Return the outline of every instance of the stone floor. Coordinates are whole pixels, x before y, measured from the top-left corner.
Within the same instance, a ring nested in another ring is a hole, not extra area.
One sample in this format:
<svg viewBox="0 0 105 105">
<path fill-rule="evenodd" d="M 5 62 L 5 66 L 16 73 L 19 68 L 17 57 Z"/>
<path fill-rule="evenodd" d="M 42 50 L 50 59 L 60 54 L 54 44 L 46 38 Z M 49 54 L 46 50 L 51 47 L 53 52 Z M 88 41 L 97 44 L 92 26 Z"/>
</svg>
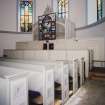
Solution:
<svg viewBox="0 0 105 105">
<path fill-rule="evenodd" d="M 79 91 L 74 94 L 76 95 L 73 95 L 67 103 L 66 105 L 105 105 L 105 81 L 100 81 L 90 80 L 88 81 L 87 81 L 83 87 L 78 90 Z"/>
</svg>

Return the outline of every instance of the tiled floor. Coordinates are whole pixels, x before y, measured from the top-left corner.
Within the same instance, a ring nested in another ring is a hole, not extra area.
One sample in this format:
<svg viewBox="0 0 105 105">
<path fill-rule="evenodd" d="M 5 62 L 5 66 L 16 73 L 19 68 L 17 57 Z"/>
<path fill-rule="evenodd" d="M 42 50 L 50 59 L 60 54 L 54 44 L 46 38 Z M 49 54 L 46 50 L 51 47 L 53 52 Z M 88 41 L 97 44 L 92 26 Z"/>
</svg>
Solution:
<svg viewBox="0 0 105 105">
<path fill-rule="evenodd" d="M 79 91 L 72 96 L 66 105 L 105 105 L 105 81 L 98 81 L 91 80 L 87 81 L 83 87 L 79 89 Z"/>
</svg>

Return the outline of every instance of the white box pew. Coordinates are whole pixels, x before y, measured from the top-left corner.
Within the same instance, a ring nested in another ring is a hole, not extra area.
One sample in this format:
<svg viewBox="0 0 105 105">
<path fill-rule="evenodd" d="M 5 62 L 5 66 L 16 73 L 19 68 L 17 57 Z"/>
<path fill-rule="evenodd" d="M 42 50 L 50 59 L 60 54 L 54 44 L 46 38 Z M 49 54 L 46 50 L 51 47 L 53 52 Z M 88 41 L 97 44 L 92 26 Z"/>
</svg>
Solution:
<svg viewBox="0 0 105 105">
<path fill-rule="evenodd" d="M 80 86 L 82 86 L 85 82 L 85 63 L 84 58 L 81 58 L 80 62 L 79 63 L 80 67 L 79 65 L 80 69 L 79 70 L 80 78 Z"/>
<path fill-rule="evenodd" d="M 28 91 L 27 76 L 28 72 L 17 70 L 19 69 L 9 67 L 1 66 L 0 67 L 0 105 L 28 105 Z"/>
<path fill-rule="evenodd" d="M 60 50 L 46 51 L 41 51 L 43 50 L 39 51 L 32 51 L 34 50 L 30 51 L 20 51 L 14 50 L 16 51 L 15 54 L 16 53 L 14 57 L 14 51 L 13 52 L 11 51 L 5 51 L 5 54 L 8 55 L 9 58 L 15 58 L 19 59 L 21 56 L 21 59 L 30 59 L 45 60 L 70 60 L 74 58 L 76 58 L 80 60 L 79 62 L 81 62 L 81 58 L 84 58 L 85 67 L 84 65 L 85 73 L 85 78 L 88 78 L 89 74 L 89 64 L 91 63 L 88 63 L 92 61 L 88 59 L 90 59 L 89 54 L 90 53 L 89 50 Z M 90 64 L 90 69 L 92 68 Z M 12 55 L 11 53 L 13 53 L 13 57 Z M 19 53 L 21 52 L 21 54 Z"/>
<path fill-rule="evenodd" d="M 80 84 L 81 86 L 84 82 L 84 78 L 87 78 L 88 77 L 89 67 L 89 52 L 90 54 L 89 50 L 52 50 L 54 51 L 49 51 L 48 50 L 47 55 L 49 55 L 47 59 L 52 60 L 62 60 L 73 61 L 71 60 L 76 59 L 80 60 L 78 61 L 79 65 L 80 81 L 81 83 Z M 39 59 L 41 59 L 40 56 Z M 42 53 L 41 51 L 40 53 Z M 37 52 L 38 54 L 38 51 Z"/>
<path fill-rule="evenodd" d="M 5 61 L 6 61 L 10 62 L 8 61 L 12 62 L 16 62 L 21 63 L 30 64 L 37 65 L 35 64 L 46 65 L 50 65 L 54 70 L 54 79 L 57 83 L 61 84 L 61 101 L 63 105 L 68 99 L 69 97 L 69 86 L 68 82 L 69 84 L 68 76 L 69 78 L 68 63 L 65 61 L 42 61 L 36 60 L 38 61 L 34 60 L 26 60 L 12 59 L 1 59 Z"/>
<path fill-rule="evenodd" d="M 90 51 L 89 49 L 89 66 L 90 72 L 92 70 L 93 66 L 94 53 L 95 52 L 91 49 Z"/>
<path fill-rule="evenodd" d="M 23 69 L 30 72 L 30 74 L 28 79 L 29 83 L 28 81 L 29 90 L 36 91 L 40 92 L 43 97 L 43 105 L 54 105 L 54 78 L 53 69 L 49 66 L 37 65 L 39 64 L 35 65 L 29 64 L 20 63 L 12 62 L 0 61 L 0 65 L 3 65 L 9 67 L 15 67 L 19 69 Z"/>
<path fill-rule="evenodd" d="M 78 89 L 80 83 L 80 86 L 84 83 L 84 66 L 83 68 L 84 63 L 84 59 L 82 58 L 81 57 L 81 62 L 78 62 L 78 59 L 73 59 L 75 60 L 68 61 L 69 65 L 69 75 L 72 76 L 73 80 L 73 93 L 75 93 Z M 61 75 L 63 76 L 60 76 L 59 71 L 60 69 L 62 71 L 62 67 L 63 69 L 62 65 L 61 67 L 59 66 L 63 64 L 61 63 L 64 61 L 58 61 L 52 62 L 54 61 L 50 62 L 52 61 L 47 62 L 49 61 L 42 61 L 36 60 L 38 61 L 32 60 L 21 60 L 17 59 L 19 60 L 15 59 L 5 59 L 3 60 L 15 62 L 25 63 L 36 64 L 53 65 L 53 66 L 56 65 L 56 67 L 55 72 L 56 70 L 55 75 L 56 73 L 55 77 L 55 81 L 59 82 L 59 83 L 63 83 L 64 80 L 65 82 L 65 80 L 68 76 L 68 74 L 66 78 L 64 78 L 66 77 L 62 75 L 64 75 L 64 72 L 61 72 L 62 74 Z M 68 92 L 69 94 L 68 89 L 68 85 L 66 85 L 62 84 L 63 88 L 62 86 L 63 89 L 61 90 L 64 90 L 66 87 L 67 92 L 66 90 L 65 93 Z M 64 101 L 62 102 L 66 102 L 67 98 L 68 98 L 68 94 L 67 93 L 67 97 L 63 97 L 64 94 L 62 94 L 62 98 Z M 78 73 L 80 76 L 80 82 L 79 84 L 78 81 Z M 58 77 L 64 77 L 63 79 Z M 67 68 L 67 65 L 64 66 Z M 62 79 L 62 82 L 60 82 L 61 81 Z M 64 87 L 65 85 L 65 88 Z"/>
<path fill-rule="evenodd" d="M 29 59 L 33 60 L 31 59 L 38 60 L 50 60 L 54 61 L 59 60 L 71 60 L 75 58 L 76 59 L 82 60 L 80 59 L 83 58 L 84 58 L 85 66 L 85 76 L 87 79 L 89 75 L 89 71 L 90 67 L 89 69 L 90 61 L 90 57 L 89 59 L 90 55 L 90 54 L 89 50 L 74 50 L 70 49 L 72 50 L 55 50 L 49 51 L 51 50 L 45 51 L 41 50 L 33 51 L 35 50 L 29 51 L 23 51 L 24 53 L 24 57 L 22 57 L 26 60 L 27 59 Z M 18 55 L 17 58 L 19 58 Z M 17 52 L 18 54 L 18 51 Z"/>
<path fill-rule="evenodd" d="M 50 51 L 36 50 L 38 51 L 32 50 L 31 51 L 25 50 L 4 50 L 4 55 L 8 57 L 9 58 L 24 59 L 31 59 L 31 60 L 35 59 L 40 60 L 71 60 L 73 58 L 77 58 L 79 59 L 84 58 L 85 64 L 85 77 L 88 78 L 89 76 L 89 70 L 91 67 L 91 65 L 89 69 L 89 67 L 91 60 L 88 59 L 90 59 L 89 56 L 90 58 L 89 53 L 90 53 L 89 50 L 74 50 L 70 49 L 72 50 L 56 50 Z"/>
<path fill-rule="evenodd" d="M 24 59 L 28 59 L 43 60 L 70 60 L 74 58 L 78 58 L 80 61 L 81 63 L 81 58 L 84 58 L 85 66 L 85 78 L 88 78 L 89 68 L 89 50 L 60 50 L 46 51 L 41 51 L 43 50 L 37 51 L 33 51 L 35 50 L 30 51 L 26 51 L 18 50 L 20 51 L 16 50 L 15 51 L 7 50 L 9 51 L 4 51 L 5 54 L 8 55 L 9 58 L 15 58 L 20 59 L 18 58 Z"/>
<path fill-rule="evenodd" d="M 73 81 L 73 93 L 75 93 L 78 89 L 80 87 L 85 83 L 85 76 L 84 63 L 84 58 L 81 58 L 81 60 L 76 59 L 72 60 L 70 60 L 68 61 L 69 65 L 69 76 L 72 77 Z M 69 81 L 70 81 L 70 80 L 69 79 Z"/>
<path fill-rule="evenodd" d="M 4 56 L 7 56 L 9 58 L 13 58 L 20 59 L 24 58 L 24 51 L 22 50 L 16 50 L 12 49 L 12 50 L 7 49 L 9 50 L 4 50 Z"/>
<path fill-rule="evenodd" d="M 74 59 L 78 59 L 79 61 L 80 62 L 81 62 L 81 58 L 84 58 L 85 68 L 85 77 L 88 78 L 89 74 L 89 65 L 91 60 L 90 59 L 90 50 L 74 50 L 70 49 L 72 50 L 58 50 L 48 51 L 48 55 L 47 53 L 48 57 L 48 59 L 51 60 L 65 60 L 70 61 Z M 39 59 L 41 59 L 40 56 Z M 38 51 L 37 52 L 38 54 Z M 24 58 L 25 60 L 25 57 Z"/>
<path fill-rule="evenodd" d="M 74 94 L 78 89 L 79 85 L 78 80 L 78 74 L 79 70 L 78 63 L 78 59 L 76 59 L 68 61 L 69 65 L 69 78 L 71 77 L 72 78 L 72 82 L 73 88 L 72 86 L 73 92 Z M 69 83 L 71 80 L 69 79 Z"/>
<path fill-rule="evenodd" d="M 69 77 L 70 75 L 69 80 L 70 81 L 71 81 L 71 78 L 70 77 L 72 77 L 73 85 L 73 93 L 75 93 L 78 89 L 80 87 L 84 84 L 85 80 L 85 76 L 84 67 L 84 58 L 81 58 L 81 60 L 79 60 L 75 58 L 74 60 L 70 60 L 68 61 L 69 63 Z M 79 78 L 78 79 L 78 77 L 79 77 Z M 72 83 L 70 83 L 70 84 L 71 84 Z M 71 89 L 71 88 L 70 87 L 70 89 Z"/>
<path fill-rule="evenodd" d="M 81 58 L 84 58 L 85 66 L 85 77 L 88 78 L 89 76 L 89 51 L 87 50 L 69 50 L 68 52 L 67 50 L 67 54 L 66 57 L 67 55 L 67 60 L 71 59 L 75 59 L 75 58 L 80 60 L 81 62 Z"/>
<path fill-rule="evenodd" d="M 59 73 L 58 69 L 62 70 L 62 68 L 58 66 L 59 64 L 62 65 L 63 63 L 61 62 L 65 62 L 65 61 L 61 60 L 63 61 L 47 61 L 33 60 L 24 60 L 20 59 L 22 60 L 16 59 L 7 59 L 4 58 L 0 60 L 9 61 L 16 62 L 20 63 L 18 62 L 23 63 L 36 64 L 40 64 L 44 65 L 42 64 L 47 65 L 53 65 L 53 68 L 56 64 L 56 66 L 55 70 L 56 68 L 55 72 L 56 70 L 55 74 L 57 74 L 57 71 Z M 78 72 L 80 75 L 80 84 L 81 86 L 84 82 L 84 58 L 81 58 L 81 60 L 79 63 L 78 59 L 77 59 L 66 61 L 66 63 L 64 65 L 67 69 L 67 64 L 69 64 L 69 72 L 70 76 L 73 76 L 73 71 L 76 71 L 75 70 L 75 69 L 73 70 L 73 62 L 75 66 L 76 65 L 80 66 L 76 69 L 80 69 L 78 71 Z M 62 79 L 58 77 L 60 76 L 55 75 L 55 79 L 54 77 L 55 81 L 60 82 L 61 80 Z"/>
</svg>

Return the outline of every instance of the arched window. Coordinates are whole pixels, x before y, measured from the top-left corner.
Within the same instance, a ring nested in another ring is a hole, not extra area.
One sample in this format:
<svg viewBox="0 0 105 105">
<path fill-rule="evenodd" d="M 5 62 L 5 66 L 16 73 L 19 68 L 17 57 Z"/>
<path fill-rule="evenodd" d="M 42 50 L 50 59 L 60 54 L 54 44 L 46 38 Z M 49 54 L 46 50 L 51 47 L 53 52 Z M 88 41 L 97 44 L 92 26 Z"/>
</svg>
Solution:
<svg viewBox="0 0 105 105">
<path fill-rule="evenodd" d="M 31 0 L 18 0 L 18 31 L 23 32 L 31 32 L 32 30 L 33 16 L 33 1 Z"/>
<path fill-rule="evenodd" d="M 59 12 L 58 16 L 62 18 L 65 18 L 66 17 L 68 13 L 67 14 L 68 10 L 68 4 L 69 4 L 68 0 L 58 0 L 58 14 Z"/>
<path fill-rule="evenodd" d="M 98 20 L 102 19 L 104 14 L 103 13 L 103 0 L 97 0 L 97 20 Z"/>
</svg>

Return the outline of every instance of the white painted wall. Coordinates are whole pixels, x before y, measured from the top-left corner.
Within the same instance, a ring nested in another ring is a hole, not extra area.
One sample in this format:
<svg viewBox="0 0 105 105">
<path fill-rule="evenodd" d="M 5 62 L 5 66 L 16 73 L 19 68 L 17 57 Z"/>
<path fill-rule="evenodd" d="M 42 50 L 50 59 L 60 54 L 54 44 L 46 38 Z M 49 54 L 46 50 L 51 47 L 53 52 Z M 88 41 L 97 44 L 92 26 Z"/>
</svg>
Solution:
<svg viewBox="0 0 105 105">
<path fill-rule="evenodd" d="M 79 49 L 83 50 L 84 49 L 88 49 L 93 50 L 93 55 L 94 53 L 93 59 L 96 60 L 105 60 L 105 37 L 98 37 L 94 38 L 91 37 L 89 38 L 78 39 L 77 41 L 72 39 L 67 40 L 63 39 L 59 39 L 54 41 L 49 41 L 54 43 L 54 49 L 57 50 L 70 50 L 75 49 L 73 50 Z M 39 41 L 35 41 L 33 42 L 21 43 L 17 43 L 17 49 L 20 50 L 42 50 L 43 48 L 43 43 L 42 41 L 38 42 Z"/>
<path fill-rule="evenodd" d="M 88 24 L 91 24 L 97 21 L 97 0 L 87 0 L 87 4 L 88 14 L 88 19 L 87 17 L 88 21 Z"/>
<path fill-rule="evenodd" d="M 17 16 L 16 18 L 17 14 L 16 16 L 17 12 L 17 8 L 16 4 L 17 0 L 1 0 L 0 3 L 0 30 L 13 31 L 17 31 Z M 43 15 L 44 11 L 48 4 L 50 7 L 52 4 L 52 0 L 42 0 L 44 1 L 40 0 L 33 0 L 34 2 L 33 13 L 34 11 L 34 22 L 37 21 L 38 17 L 38 16 Z"/>
<path fill-rule="evenodd" d="M 15 31 L 17 30 L 17 25 L 16 10 L 17 12 L 16 7 L 17 9 L 16 4 L 16 0 L 1 0 L 0 5 L 0 30 Z M 77 27 L 86 25 L 86 0 L 74 0 L 70 1 L 71 3 L 71 8 L 70 6 L 71 12 L 71 20 L 75 22 L 77 26 Z M 52 7 L 53 5 L 54 7 L 52 0 L 43 0 L 45 1 L 39 0 L 34 0 L 35 5 L 34 8 L 34 13 L 35 17 L 34 17 L 35 19 L 33 20 L 37 20 L 37 17 L 43 14 L 45 9 L 47 6 L 48 5 Z"/>
<path fill-rule="evenodd" d="M 71 0 L 70 3 L 71 3 L 70 10 L 70 15 L 71 21 L 75 23 L 76 24 L 76 28 L 77 27 L 85 26 L 87 23 L 87 8 L 86 4 L 87 6 L 86 2 L 87 4 L 86 0 Z"/>
<path fill-rule="evenodd" d="M 0 26 L 0 30 L 6 30 L 10 31 L 8 30 L 16 31 L 16 0 L 1 0 L 0 3 L 0 22 L 1 22 Z"/>
<path fill-rule="evenodd" d="M 43 15 L 45 10 L 47 6 L 50 6 L 50 8 L 52 4 L 52 0 L 36 0 L 36 20 L 38 20 L 38 16 L 39 16 Z"/>
<path fill-rule="evenodd" d="M 75 23 L 77 28 L 78 27 L 79 27 L 87 25 L 87 0 L 69 0 L 69 9 L 71 21 Z M 56 1 L 58 0 L 53 0 L 53 8 L 54 12 L 58 12 L 57 8 L 56 10 L 57 6 L 57 2 Z"/>
<path fill-rule="evenodd" d="M 17 31 L 17 16 L 16 18 L 17 14 L 17 0 L 0 0 L 0 30 L 13 31 Z M 34 11 L 34 15 L 36 15 L 36 11 L 35 13 L 36 8 L 34 8 L 33 11 Z M 35 0 L 34 0 L 34 4 L 35 2 Z M 36 4 L 35 5 L 36 7 Z"/>
<path fill-rule="evenodd" d="M 15 31 L 16 31 L 16 1 L 14 0 L 1 0 L 0 5 L 0 30 Z M 32 35 L 30 34 L 6 34 L 0 33 L 0 56 L 4 55 L 3 54 L 3 49 L 15 49 L 16 47 L 16 42 L 19 41 L 19 42 L 24 41 L 32 41 Z M 75 22 L 77 27 L 86 25 L 86 12 L 87 14 L 86 9 L 86 0 L 74 0 L 70 1 L 71 3 L 71 20 Z M 77 34 L 77 38 L 80 39 L 82 38 L 83 39 L 89 38 L 102 37 L 104 38 L 105 36 L 105 25 L 104 23 L 102 24 L 95 26 L 97 27 L 93 27 L 86 29 L 82 30 L 78 30 L 76 34 Z M 34 12 L 35 12 L 36 9 L 36 13 L 34 13 L 36 15 L 35 19 L 36 18 L 38 17 L 36 16 L 42 15 L 47 5 L 52 5 L 52 0 L 37 0 L 35 1 L 36 5 L 36 8 L 34 8 Z M 91 8 L 93 4 L 91 3 L 92 4 L 91 6 Z"/>
<path fill-rule="evenodd" d="M 0 3 L 0 30 L 11 31 L 17 31 L 17 23 L 16 10 L 17 12 L 16 7 L 17 9 L 16 5 L 16 1 L 18 0 L 1 0 Z M 32 35 L 30 34 L 14 34 L 0 33 L 0 56 L 4 55 L 3 54 L 3 49 L 15 49 L 16 47 L 16 42 L 27 41 L 32 41 Z M 43 0 L 45 1 L 39 0 L 34 0 L 35 6 L 33 7 L 35 7 L 33 11 L 34 11 L 34 16 L 35 14 L 34 20 L 36 20 L 37 16 L 42 15 L 47 5 L 51 5 L 52 0 Z"/>
<path fill-rule="evenodd" d="M 80 38 L 78 39 L 82 38 L 86 38 L 84 39 L 91 37 L 89 38 L 101 37 L 105 37 L 105 22 L 102 23 L 95 26 L 86 28 L 81 30 L 77 30 L 76 33 L 77 38 Z"/>
<path fill-rule="evenodd" d="M 78 27 L 85 26 L 87 23 L 90 24 L 96 21 L 97 19 L 97 9 L 96 0 L 70 0 L 70 17 L 72 21 L 76 23 L 76 27 Z M 16 0 L 1 0 L 0 5 L 0 30 L 15 31 L 16 31 L 17 27 L 16 10 Z M 35 14 L 34 20 L 35 20 L 39 19 L 37 17 L 43 14 L 44 11 L 47 5 L 51 6 L 52 8 L 55 7 L 56 9 L 56 5 L 53 2 L 53 0 L 34 0 L 34 6 L 35 4 L 33 11 L 34 9 L 34 16 Z M 88 11 L 87 9 L 88 6 Z M 104 4 L 105 5 L 105 1 Z M 103 7 L 105 8 L 105 6 Z M 57 13 L 57 10 L 56 11 Z"/>
<path fill-rule="evenodd" d="M 55 50 L 76 49 L 93 49 L 94 53 L 94 59 L 97 60 L 105 60 L 105 22 L 98 24 L 96 26 L 96 24 L 93 26 L 82 29 L 76 31 L 76 37 L 75 37 L 73 41 L 73 39 L 69 40 L 64 40 L 64 39 L 53 41 L 55 44 Z M 40 42 L 34 41 L 35 42 L 21 43 L 17 43 L 17 49 L 23 49 L 27 50 L 29 49 L 42 50 L 43 48 L 43 43 L 41 40 Z M 37 44 L 37 46 L 33 46 L 35 45 Z"/>
</svg>

